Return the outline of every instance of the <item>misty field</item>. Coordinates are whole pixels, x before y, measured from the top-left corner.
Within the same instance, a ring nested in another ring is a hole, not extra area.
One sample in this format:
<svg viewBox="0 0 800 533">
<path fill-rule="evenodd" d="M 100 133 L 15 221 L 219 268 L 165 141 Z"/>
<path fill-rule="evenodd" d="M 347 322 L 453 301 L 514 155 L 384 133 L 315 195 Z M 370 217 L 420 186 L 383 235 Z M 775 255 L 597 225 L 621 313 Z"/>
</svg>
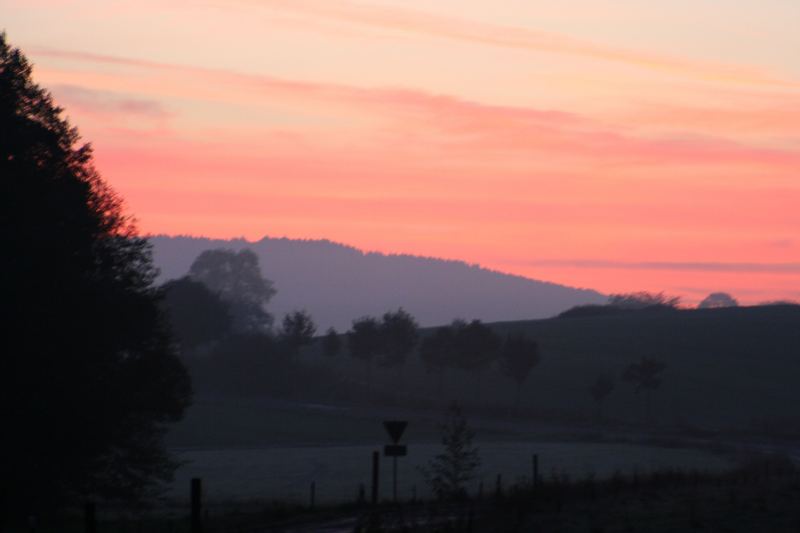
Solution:
<svg viewBox="0 0 800 533">
<path fill-rule="evenodd" d="M 200 476 L 204 482 L 204 492 L 209 503 L 221 503 L 275 500 L 300 503 L 308 502 L 311 481 L 316 483 L 317 502 L 321 505 L 354 501 L 357 497 L 360 482 L 369 490 L 371 453 L 377 446 L 356 445 L 316 447 L 309 446 L 250 449 L 226 449 L 184 450 L 177 452 L 180 459 L 186 462 L 179 470 L 169 496 L 180 501 L 188 499 L 189 479 Z M 482 479 L 486 493 L 494 491 L 497 475 L 501 473 L 504 484 L 522 481 L 531 477 L 531 454 L 538 453 L 540 462 L 540 476 L 548 479 L 556 475 L 578 480 L 590 476 L 607 477 L 618 471 L 628 474 L 670 468 L 709 470 L 722 470 L 730 464 L 725 457 L 702 451 L 619 444 L 538 442 L 478 442 L 482 460 L 480 478 L 473 483 L 476 492 Z M 418 468 L 442 449 L 439 445 L 431 443 L 409 444 L 409 456 L 398 460 L 398 497 L 411 500 L 416 486 L 418 498 L 430 496 Z M 391 498 L 391 459 L 381 458 L 381 497 Z"/>
</svg>

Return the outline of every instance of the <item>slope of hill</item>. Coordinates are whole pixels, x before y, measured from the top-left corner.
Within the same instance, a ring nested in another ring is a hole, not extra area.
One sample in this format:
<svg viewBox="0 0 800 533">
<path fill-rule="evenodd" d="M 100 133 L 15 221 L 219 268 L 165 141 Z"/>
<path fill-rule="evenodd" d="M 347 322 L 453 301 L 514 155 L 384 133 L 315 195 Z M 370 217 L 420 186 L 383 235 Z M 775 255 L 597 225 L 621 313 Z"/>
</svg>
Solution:
<svg viewBox="0 0 800 533">
<path fill-rule="evenodd" d="M 376 315 L 401 306 L 411 312 L 423 326 L 444 324 L 456 317 L 494 321 L 545 318 L 578 304 L 604 302 L 606 297 L 595 291 L 573 288 L 493 271 L 462 262 L 406 255 L 389 255 L 363 252 L 355 248 L 323 240 L 298 240 L 267 238 L 252 243 L 242 239 L 220 240 L 201 238 L 156 236 L 149 239 L 153 243 L 155 264 L 161 271 L 161 281 L 185 275 L 196 256 L 209 248 L 251 249 L 258 254 L 265 277 L 273 281 L 278 292 L 270 304 L 270 311 L 278 317 L 291 310 L 308 309 L 322 330 L 330 326 L 343 330 L 349 328 L 352 319 L 365 315 Z"/>
<path fill-rule="evenodd" d="M 692 426 L 708 429 L 738 428 L 759 431 L 800 433 L 800 415 L 797 411 L 800 395 L 797 381 L 800 376 L 800 305 L 772 305 L 754 307 L 654 312 L 634 312 L 616 315 L 542 320 L 492 324 L 499 333 L 522 332 L 538 341 L 542 352 L 541 364 L 533 370 L 524 390 L 523 404 L 531 408 L 555 412 L 593 415 L 594 405 L 588 388 L 598 376 L 607 375 L 616 380 L 616 388 L 609 397 L 604 408 L 607 416 L 635 422 L 642 413 L 644 398 L 621 379 L 625 367 L 645 356 L 666 362 L 662 385 L 653 395 L 653 408 L 659 424 Z M 509 380 L 496 375 L 487 388 L 498 402 L 504 395 L 510 403 Z"/>
<path fill-rule="evenodd" d="M 717 309 L 634 312 L 613 315 L 495 323 L 490 325 L 501 335 L 521 332 L 539 343 L 542 358 L 523 385 L 519 408 L 540 420 L 571 422 L 595 421 L 596 407 L 589 388 L 600 375 L 612 378 L 616 385 L 603 407 L 605 418 L 626 424 L 639 424 L 644 417 L 645 393 L 636 394 L 633 385 L 621 379 L 626 367 L 646 356 L 666 363 L 661 386 L 652 394 L 653 423 L 663 427 L 691 427 L 708 430 L 732 430 L 774 434 L 789 433 L 800 436 L 800 387 L 796 384 L 800 375 L 800 304 Z M 499 361 L 477 381 L 473 373 L 456 369 L 447 370 L 443 394 L 439 393 L 436 373 L 430 375 L 415 353 L 401 373 L 394 369 L 380 369 L 374 373 L 374 385 L 377 390 L 394 391 L 412 400 L 428 399 L 445 403 L 455 399 L 466 406 L 491 408 L 495 414 L 514 411 L 516 383 L 501 372 Z M 358 379 L 363 375 L 361 363 L 345 356 L 334 362 L 342 374 Z M 308 362 L 318 358 L 322 364 L 332 364 L 325 356 L 308 351 Z"/>
<path fill-rule="evenodd" d="M 433 440 L 435 423 L 446 405 L 456 400 L 463 406 L 483 439 L 528 439 L 549 428 L 634 431 L 644 429 L 719 431 L 722 439 L 744 435 L 800 439 L 800 386 L 800 306 L 779 305 L 758 307 L 630 313 L 600 316 L 510 322 L 491 324 L 498 333 L 523 332 L 540 343 L 541 360 L 524 383 L 519 405 L 515 407 L 516 384 L 495 365 L 478 376 L 471 372 L 449 367 L 442 382 L 422 364 L 418 354 L 412 354 L 403 369 L 373 367 L 371 389 L 380 393 L 364 395 L 365 376 L 363 363 L 343 353 L 335 357 L 325 356 L 318 343 L 301 353 L 302 364 L 326 370 L 332 382 L 328 392 L 315 388 L 312 395 L 300 390 L 286 402 L 266 388 L 263 397 L 210 396 L 201 389 L 187 419 L 172 432 L 172 441 L 181 445 L 270 445 L 279 442 L 378 442 L 381 418 L 411 419 L 415 436 Z M 643 356 L 654 357 L 666 363 L 662 385 L 652 396 L 652 424 L 643 424 L 644 394 L 636 394 L 632 385 L 621 380 L 625 367 Z M 593 381 L 601 374 L 613 378 L 617 385 L 605 402 L 601 426 L 589 389 Z"/>
</svg>

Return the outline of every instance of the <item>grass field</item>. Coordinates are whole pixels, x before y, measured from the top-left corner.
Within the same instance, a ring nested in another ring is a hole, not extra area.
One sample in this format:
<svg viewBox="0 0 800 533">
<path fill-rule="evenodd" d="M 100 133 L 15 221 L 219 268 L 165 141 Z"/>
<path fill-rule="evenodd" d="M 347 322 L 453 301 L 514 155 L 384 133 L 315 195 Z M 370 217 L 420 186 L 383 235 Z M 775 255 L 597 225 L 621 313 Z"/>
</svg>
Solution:
<svg viewBox="0 0 800 533">
<path fill-rule="evenodd" d="M 800 435 L 800 418 L 794 406 L 800 403 L 800 388 L 796 384 L 800 371 L 800 305 L 769 306 L 639 313 L 498 323 L 491 325 L 498 333 L 523 332 L 540 343 L 541 361 L 522 388 L 520 413 L 533 419 L 580 423 L 593 421 L 595 409 L 588 387 L 600 374 L 616 378 L 616 387 L 604 405 L 605 416 L 618 424 L 638 424 L 642 420 L 643 399 L 635 394 L 631 385 L 620 380 L 626 366 L 644 356 L 656 358 L 666 363 L 662 386 L 653 395 L 654 422 L 658 426 L 720 431 L 790 432 Z M 495 367 L 488 369 L 480 379 L 470 373 L 455 369 L 447 370 L 443 394 L 439 394 L 436 376 L 428 374 L 415 353 L 402 370 L 374 368 L 374 387 L 395 404 L 428 407 L 456 400 L 467 406 L 492 408 L 495 412 L 512 411 L 515 394 L 515 384 Z M 363 367 L 344 352 L 331 361 L 312 348 L 303 358 L 305 363 L 327 365 L 346 380 L 363 384 Z"/>
<path fill-rule="evenodd" d="M 618 378 L 627 364 L 643 356 L 655 357 L 667 363 L 663 384 L 654 399 L 659 421 L 663 424 L 690 425 L 710 429 L 758 427 L 798 419 L 795 407 L 800 399 L 797 378 L 800 374 L 800 306 L 768 306 L 761 307 L 682 311 L 652 315 L 644 313 L 603 317 L 594 317 L 497 324 L 499 332 L 523 331 L 540 342 L 544 356 L 541 364 L 532 374 L 526 393 L 527 404 L 577 411 L 592 409 L 586 385 L 603 372 Z M 607 414 L 625 419 L 634 419 L 640 414 L 641 400 L 634 395 L 629 385 L 620 382 L 608 400 Z"/>
<path fill-rule="evenodd" d="M 360 482 L 369 490 L 372 451 L 380 446 L 305 446 L 252 449 L 216 449 L 179 451 L 179 457 L 187 462 L 179 471 L 169 496 L 178 500 L 186 500 L 191 477 L 202 477 L 208 501 L 217 504 L 236 502 L 276 500 L 303 503 L 308 501 L 310 484 L 315 481 L 317 502 L 322 505 L 356 500 Z M 477 492 L 482 479 L 487 494 L 494 491 L 497 475 L 501 474 L 505 484 L 515 483 L 531 476 L 531 453 L 538 453 L 540 462 L 540 476 L 579 479 L 591 476 L 608 477 L 617 471 L 629 474 L 634 471 L 645 472 L 669 468 L 721 470 L 730 464 L 725 457 L 699 451 L 616 444 L 539 442 L 478 442 L 482 463 L 479 476 L 473 484 L 472 491 Z M 441 450 L 440 446 L 432 443 L 410 443 L 408 457 L 399 459 L 398 490 L 399 498 L 411 500 L 416 486 L 417 496 L 426 498 L 430 496 L 418 468 Z M 381 458 L 381 493 L 384 498 L 391 497 L 391 458 Z"/>
<path fill-rule="evenodd" d="M 185 420 L 169 433 L 169 443 L 188 463 L 181 469 L 172 496 L 185 499 L 189 477 L 204 477 L 209 498 L 216 501 L 259 499 L 307 500 L 310 482 L 316 481 L 318 501 L 331 503 L 355 499 L 359 484 L 368 482 L 370 453 L 387 442 L 380 420 L 400 417 L 411 421 L 405 440 L 410 445 L 410 456 L 401 460 L 400 493 L 407 499 L 416 485 L 419 497 L 426 496 L 418 469 L 436 450 L 439 437 L 437 426 L 447 402 L 458 399 L 478 434 L 484 462 L 481 475 L 489 491 L 499 472 L 508 483 L 530 475 L 530 455 L 540 454 L 542 475 L 564 472 L 573 477 L 661 467 L 718 469 L 728 460 L 703 451 L 649 447 L 608 442 L 608 434 L 635 435 L 643 430 L 666 434 L 679 430 L 729 431 L 718 436 L 720 442 L 749 433 L 762 441 L 775 434 L 800 435 L 796 406 L 800 403 L 800 389 L 795 385 L 800 372 L 800 306 L 769 306 L 765 307 L 627 314 L 493 324 L 500 334 L 523 331 L 541 344 L 542 359 L 524 386 L 521 410 L 513 411 L 514 385 L 493 367 L 477 383 L 475 376 L 454 369 L 448 374 L 443 396 L 438 394 L 435 377 L 428 374 L 415 355 L 402 371 L 376 368 L 374 386 L 383 401 L 372 403 L 360 399 L 320 404 L 262 398 L 211 398 L 200 395 Z M 601 373 L 619 377 L 626 365 L 643 356 L 655 357 L 667 363 L 663 384 L 654 397 L 656 424 L 643 429 L 639 424 L 643 400 L 620 380 L 605 406 L 606 423 L 597 425 L 588 386 Z M 324 365 L 344 383 L 363 384 L 363 367 L 344 353 L 327 360 L 313 348 L 300 357 L 305 365 Z M 384 495 L 388 494 L 388 463 L 384 462 Z M 597 433 L 595 443 L 585 433 Z"/>
</svg>

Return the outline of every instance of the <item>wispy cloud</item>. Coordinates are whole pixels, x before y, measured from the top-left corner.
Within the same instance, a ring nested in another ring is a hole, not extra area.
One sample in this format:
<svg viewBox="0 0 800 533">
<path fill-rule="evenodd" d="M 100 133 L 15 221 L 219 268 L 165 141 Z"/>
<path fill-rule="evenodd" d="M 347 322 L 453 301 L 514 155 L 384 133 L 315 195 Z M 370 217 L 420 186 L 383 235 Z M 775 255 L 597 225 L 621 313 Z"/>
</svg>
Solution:
<svg viewBox="0 0 800 533">
<path fill-rule="evenodd" d="M 75 85 L 55 85 L 51 90 L 61 105 L 70 110 L 77 110 L 83 113 L 102 115 L 125 115 L 142 118 L 162 120 L 168 118 L 170 114 L 161 103 L 153 99 L 133 98 L 107 91 L 103 91 Z"/>
<path fill-rule="evenodd" d="M 326 106 L 347 106 L 354 112 L 370 117 L 381 116 L 393 122 L 394 126 L 382 129 L 382 134 L 395 134 L 406 139 L 413 132 L 416 145 L 428 144 L 468 162 L 493 154 L 503 159 L 512 153 L 524 157 L 546 154 L 548 161 L 555 161 L 559 155 L 572 161 L 587 159 L 613 164 L 640 165 L 733 165 L 769 168 L 771 177 L 778 179 L 796 175 L 795 169 L 800 167 L 800 154 L 791 150 L 755 147 L 722 138 L 695 136 L 679 139 L 660 139 L 656 137 L 638 137 L 623 133 L 612 125 L 570 113 L 511 106 L 492 105 L 417 90 L 390 88 L 363 88 L 339 84 L 290 80 L 270 76 L 72 51 L 33 48 L 34 56 L 98 63 L 155 71 L 163 78 L 171 76 L 184 94 L 201 95 L 207 86 L 235 103 L 246 101 L 255 106 L 261 105 L 265 96 L 293 101 L 302 107 L 311 102 Z"/>
<path fill-rule="evenodd" d="M 251 5 L 303 13 L 367 26 L 495 46 L 541 52 L 565 54 L 598 60 L 608 61 L 702 79 L 749 84 L 762 84 L 793 88 L 800 87 L 800 82 L 781 78 L 752 67 L 696 61 L 687 59 L 615 47 L 564 35 L 521 27 L 499 25 L 393 6 L 380 6 L 343 0 L 238 0 Z"/>
</svg>

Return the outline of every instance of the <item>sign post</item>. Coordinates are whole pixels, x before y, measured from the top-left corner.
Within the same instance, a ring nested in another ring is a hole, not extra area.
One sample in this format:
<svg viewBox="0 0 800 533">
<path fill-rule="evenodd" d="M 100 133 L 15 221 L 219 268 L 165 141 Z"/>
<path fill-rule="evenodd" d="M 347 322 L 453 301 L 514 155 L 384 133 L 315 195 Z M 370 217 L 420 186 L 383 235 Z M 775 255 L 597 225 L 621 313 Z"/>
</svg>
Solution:
<svg viewBox="0 0 800 533">
<path fill-rule="evenodd" d="M 391 420 L 393 421 L 384 421 L 384 427 L 394 443 L 384 446 L 384 455 L 393 458 L 393 501 L 397 502 L 397 458 L 402 457 L 407 455 L 407 446 L 398 444 L 408 424 L 408 421 Z"/>
<path fill-rule="evenodd" d="M 372 455 L 372 475 L 371 498 L 373 507 L 379 503 L 379 463 L 380 451 L 374 451 Z"/>
</svg>

